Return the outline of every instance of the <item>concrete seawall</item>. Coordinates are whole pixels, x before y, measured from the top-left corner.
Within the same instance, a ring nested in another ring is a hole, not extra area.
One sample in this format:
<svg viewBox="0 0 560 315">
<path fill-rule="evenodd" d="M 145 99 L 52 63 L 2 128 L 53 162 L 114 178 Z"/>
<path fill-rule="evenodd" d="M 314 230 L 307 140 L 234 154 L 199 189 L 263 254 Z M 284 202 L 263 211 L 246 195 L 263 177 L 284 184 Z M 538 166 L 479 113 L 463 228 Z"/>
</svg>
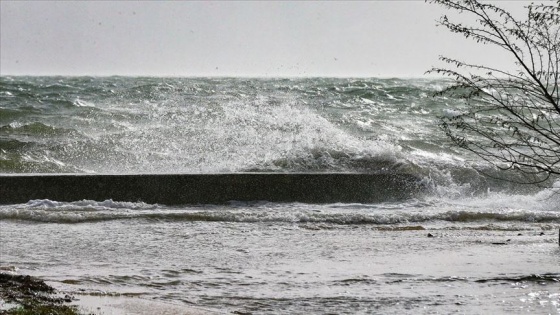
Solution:
<svg viewBox="0 0 560 315">
<path fill-rule="evenodd" d="M 117 175 L 61 174 L 24 174 L 0 175 L 0 204 L 24 203 L 34 199 L 47 199 L 59 201 L 95 200 L 100 201 L 110 199 L 117 201 L 139 201 L 169 205 L 184 204 L 219 204 L 234 200 L 241 201 L 254 201 L 263 200 L 275 202 L 331 203 L 336 202 L 358 202 L 365 203 L 407 199 L 419 192 L 422 188 L 417 177 L 406 174 L 359 174 L 337 173 L 232 173 L 230 174 L 151 174 Z"/>
</svg>

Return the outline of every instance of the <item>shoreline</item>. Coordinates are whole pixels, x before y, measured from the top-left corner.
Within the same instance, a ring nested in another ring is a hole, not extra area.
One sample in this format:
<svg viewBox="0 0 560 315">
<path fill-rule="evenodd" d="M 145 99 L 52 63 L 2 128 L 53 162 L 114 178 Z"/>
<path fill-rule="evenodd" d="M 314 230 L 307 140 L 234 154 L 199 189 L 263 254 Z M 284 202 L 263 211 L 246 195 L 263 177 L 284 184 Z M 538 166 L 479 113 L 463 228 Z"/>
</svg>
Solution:
<svg viewBox="0 0 560 315">
<path fill-rule="evenodd" d="M 19 275 L 1 272 L 0 275 L 0 314 L 4 315 L 19 314 L 47 314 L 76 315 L 80 314 L 77 307 L 70 305 L 74 298 L 69 295 L 62 296 L 56 289 L 48 285 L 41 279 L 27 275 Z"/>
<path fill-rule="evenodd" d="M 221 314 L 221 312 L 191 306 L 177 305 L 164 302 L 132 297 L 104 295 L 72 294 L 59 290 L 37 277 L 26 275 L 19 275 L 0 271 L 0 315 L 50 314 L 69 315 L 147 315 L 168 314 L 203 315 Z"/>
<path fill-rule="evenodd" d="M 179 305 L 161 301 L 149 300 L 136 297 L 113 296 L 76 295 L 77 299 L 70 304 L 75 305 L 81 311 L 80 314 L 105 315 L 165 315 L 169 314 L 186 315 L 210 315 L 223 314 L 225 313 L 196 307 L 183 305 Z M 87 313 L 81 313 L 85 311 Z"/>
</svg>

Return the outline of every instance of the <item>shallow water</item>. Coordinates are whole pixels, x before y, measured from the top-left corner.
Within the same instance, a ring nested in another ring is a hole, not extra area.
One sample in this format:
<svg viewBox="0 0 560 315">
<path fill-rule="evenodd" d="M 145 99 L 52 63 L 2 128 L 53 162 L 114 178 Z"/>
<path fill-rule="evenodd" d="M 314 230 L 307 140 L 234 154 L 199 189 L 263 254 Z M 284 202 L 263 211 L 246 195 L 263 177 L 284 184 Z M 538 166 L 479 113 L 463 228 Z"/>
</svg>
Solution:
<svg viewBox="0 0 560 315">
<path fill-rule="evenodd" d="M 560 251 L 557 225 L 560 215 L 557 211 L 531 211 L 507 208 L 491 211 L 455 205 L 417 203 L 368 205 L 352 204 L 315 205 L 262 203 L 219 206 L 177 207 L 151 206 L 143 204 L 86 203 L 72 204 L 35 201 L 26 205 L 1 206 L 0 213 L 18 212 L 1 221 L 3 244 L 2 264 L 20 267 L 19 272 L 42 276 L 57 286 L 75 294 L 118 294 L 222 310 L 271 314 L 308 312 L 313 313 L 447 313 L 457 311 L 467 313 L 506 313 L 526 311 L 534 313 L 558 313 L 560 309 Z"/>
</svg>

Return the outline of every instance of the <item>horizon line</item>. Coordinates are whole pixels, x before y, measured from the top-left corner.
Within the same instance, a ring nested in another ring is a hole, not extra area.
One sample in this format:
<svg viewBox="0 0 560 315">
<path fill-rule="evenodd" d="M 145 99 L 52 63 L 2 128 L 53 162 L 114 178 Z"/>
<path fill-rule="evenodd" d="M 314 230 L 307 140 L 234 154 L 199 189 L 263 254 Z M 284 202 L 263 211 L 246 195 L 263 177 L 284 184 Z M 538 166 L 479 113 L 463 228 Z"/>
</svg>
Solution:
<svg viewBox="0 0 560 315">
<path fill-rule="evenodd" d="M 279 75 L 275 76 L 267 75 L 188 75 L 166 74 L 12 74 L 0 73 L 0 77 L 81 77 L 88 77 L 105 78 L 112 77 L 161 78 L 220 78 L 224 79 L 229 78 L 241 78 L 264 79 L 293 79 L 316 78 L 351 79 L 376 78 L 381 79 L 391 79 L 395 78 L 400 79 L 429 79 L 446 78 L 445 76 L 425 75 L 420 76 L 406 75 L 373 75 L 369 76 L 361 75 Z"/>
</svg>

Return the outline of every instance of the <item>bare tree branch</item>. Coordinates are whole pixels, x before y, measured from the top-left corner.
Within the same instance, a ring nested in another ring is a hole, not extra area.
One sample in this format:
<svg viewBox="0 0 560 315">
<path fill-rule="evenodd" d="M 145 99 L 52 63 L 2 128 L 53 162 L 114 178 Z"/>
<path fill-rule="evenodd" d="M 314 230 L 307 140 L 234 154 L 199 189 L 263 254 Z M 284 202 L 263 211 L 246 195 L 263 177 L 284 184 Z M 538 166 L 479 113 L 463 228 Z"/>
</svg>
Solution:
<svg viewBox="0 0 560 315">
<path fill-rule="evenodd" d="M 437 95 L 451 95 L 462 99 L 467 106 L 466 112 L 449 117 L 441 117 L 440 126 L 455 145 L 474 153 L 484 160 L 504 170 L 514 170 L 524 175 L 526 183 L 542 184 L 553 176 L 560 175 L 560 72 L 560 0 L 546 4 L 528 4 L 526 20 L 518 20 L 505 10 L 495 5 L 472 0 L 427 0 L 453 11 L 474 17 L 471 24 L 453 22 L 448 16 L 442 16 L 438 25 L 481 43 L 499 47 L 512 56 L 515 61 L 516 71 L 501 69 L 488 65 L 467 63 L 456 59 L 445 57 L 439 59 L 453 68 L 433 68 L 427 72 L 450 77 L 455 82 Z"/>
</svg>

